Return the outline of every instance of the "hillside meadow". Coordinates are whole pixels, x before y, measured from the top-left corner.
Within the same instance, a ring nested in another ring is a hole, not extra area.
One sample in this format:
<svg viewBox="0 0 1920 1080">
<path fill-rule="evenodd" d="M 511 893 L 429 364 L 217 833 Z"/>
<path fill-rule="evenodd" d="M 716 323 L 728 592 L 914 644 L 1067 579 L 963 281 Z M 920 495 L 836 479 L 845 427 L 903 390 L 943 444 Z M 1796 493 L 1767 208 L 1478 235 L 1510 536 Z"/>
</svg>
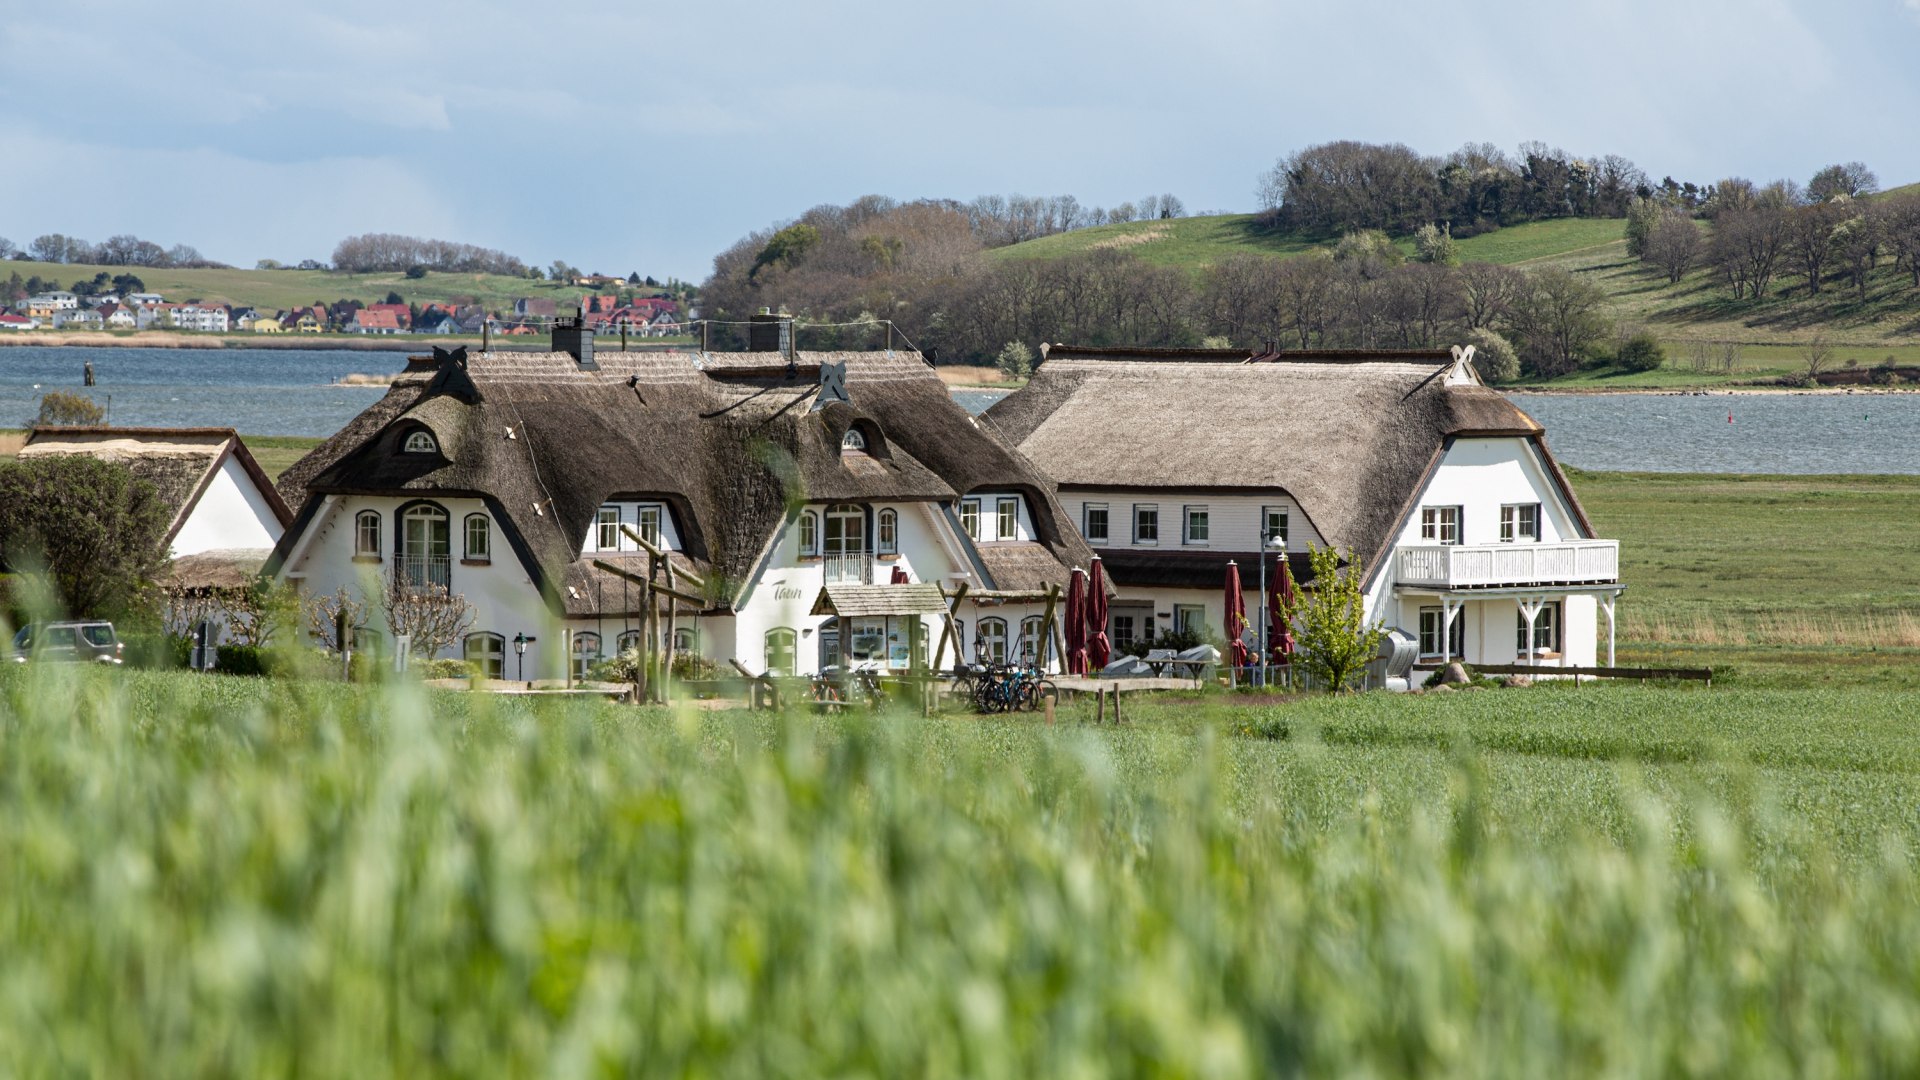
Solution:
<svg viewBox="0 0 1920 1080">
<path fill-rule="evenodd" d="M 1058 722 L 679 713 L 562 701 L 177 674 L 8 668 L 0 692 L 0 1068 L 15 1075 L 826 1075 L 1895 1075 L 1920 1070 L 1920 918 L 1912 699 L 1878 692 L 1585 687 L 1139 710 L 1123 729 L 1095 728 L 1075 709 Z"/>
</svg>

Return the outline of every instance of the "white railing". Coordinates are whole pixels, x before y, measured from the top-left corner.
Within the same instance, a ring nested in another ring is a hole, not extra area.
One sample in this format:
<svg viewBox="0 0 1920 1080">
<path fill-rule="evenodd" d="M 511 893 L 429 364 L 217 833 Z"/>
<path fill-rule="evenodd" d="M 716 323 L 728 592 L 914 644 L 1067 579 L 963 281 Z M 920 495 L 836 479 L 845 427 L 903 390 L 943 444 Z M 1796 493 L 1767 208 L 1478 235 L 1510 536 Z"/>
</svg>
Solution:
<svg viewBox="0 0 1920 1080">
<path fill-rule="evenodd" d="M 1606 583 L 1618 581 L 1618 540 L 1588 540 L 1559 543 L 1507 543 L 1483 545 L 1428 545 L 1401 547 L 1397 553 L 1397 583 L 1404 585 L 1446 588 Z"/>
<path fill-rule="evenodd" d="M 872 584 L 872 558 L 864 553 L 849 554 L 830 554 L 823 557 L 824 581 L 828 583 Z"/>
</svg>

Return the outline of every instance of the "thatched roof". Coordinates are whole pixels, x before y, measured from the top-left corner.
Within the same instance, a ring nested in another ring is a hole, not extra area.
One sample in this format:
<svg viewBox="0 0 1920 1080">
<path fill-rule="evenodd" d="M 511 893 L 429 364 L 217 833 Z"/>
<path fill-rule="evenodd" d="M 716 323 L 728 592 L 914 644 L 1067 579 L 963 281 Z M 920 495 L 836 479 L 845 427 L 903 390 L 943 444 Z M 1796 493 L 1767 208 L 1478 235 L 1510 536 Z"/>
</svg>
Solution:
<svg viewBox="0 0 1920 1080">
<path fill-rule="evenodd" d="M 1066 489 L 1235 489 L 1283 491 L 1295 500 L 1327 543 L 1356 552 L 1374 570 L 1451 436 L 1496 434 L 1538 438 L 1543 429 L 1502 395 L 1482 385 L 1469 367 L 1457 371 L 1449 352 L 1337 352 L 1249 354 L 1233 350 L 1124 350 L 1053 346 L 1031 382 L 987 411 L 987 420 Z"/>
<path fill-rule="evenodd" d="M 982 489 L 1024 492 L 1035 509 L 1037 531 L 1063 582 L 1067 561 L 1084 561 L 1089 553 L 1052 498 L 1052 484 L 1021 455 L 953 401 L 945 386 L 916 353 L 803 353 L 791 373 L 779 353 L 704 354 L 684 351 L 598 351 L 596 370 L 583 369 L 568 353 L 496 351 L 443 361 L 431 378 L 411 377 L 286 474 L 306 494 L 440 494 L 484 497 L 557 607 L 565 584 L 586 585 L 591 573 L 573 568 L 598 506 L 617 497 L 659 498 L 671 506 L 688 563 L 710 582 L 716 602 L 731 602 L 798 501 L 820 500 L 946 501 Z M 813 409 L 822 361 L 847 364 L 849 402 Z M 434 435 L 440 454 L 402 454 L 405 435 L 422 427 Z M 866 452 L 841 453 L 842 436 L 856 425 L 866 437 Z"/>
<path fill-rule="evenodd" d="M 256 581 L 271 549 L 214 549 L 173 559 L 163 579 L 169 586 L 201 590 L 242 588 Z"/>
<path fill-rule="evenodd" d="M 230 456 L 249 476 L 283 527 L 292 522 L 293 514 L 236 432 L 230 428 L 181 428 L 86 426 L 38 426 L 31 430 L 19 457 L 82 454 L 125 465 L 134 476 L 152 483 L 161 501 L 173 512 L 164 540 L 170 544 L 190 515 L 198 499 Z"/>
</svg>

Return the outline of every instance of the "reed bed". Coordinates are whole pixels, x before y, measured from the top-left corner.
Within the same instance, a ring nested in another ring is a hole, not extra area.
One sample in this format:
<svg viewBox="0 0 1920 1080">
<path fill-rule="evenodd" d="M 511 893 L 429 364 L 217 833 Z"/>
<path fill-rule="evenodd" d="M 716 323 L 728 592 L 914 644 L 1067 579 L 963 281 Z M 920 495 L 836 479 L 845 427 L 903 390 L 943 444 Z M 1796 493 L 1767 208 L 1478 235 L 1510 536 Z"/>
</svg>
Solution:
<svg viewBox="0 0 1920 1080">
<path fill-rule="evenodd" d="M 427 692 L 175 675 L 10 669 L 0 684 L 0 1074 L 278 1077 L 282 1075 L 1194 1076 L 1910 1075 L 1920 1068 L 1920 920 L 1909 800 L 1898 797 L 1856 855 L 1836 855 L 1825 817 L 1771 810 L 1760 773 L 1792 758 L 1777 718 L 1808 708 L 1845 710 L 1884 754 L 1821 759 L 1821 767 L 1911 788 L 1916 759 L 1897 700 L 1648 690 L 1496 692 L 1320 703 L 1290 710 L 1173 706 L 1116 734 L 1076 724 L 677 713 Z M 1689 794 L 1665 770 L 1705 761 L 1734 779 L 1725 797 Z M 1560 735 L 1529 745 L 1522 736 L 1530 710 Z M 1731 710 L 1719 744 L 1704 736 L 1719 701 Z M 1612 824 L 1581 822 L 1587 805 L 1608 807 Z"/>
<path fill-rule="evenodd" d="M 1852 614 L 1794 610 L 1767 612 L 1716 614 L 1700 611 L 1639 616 L 1622 604 L 1619 631 L 1621 640 L 1654 644 L 1828 646 L 1871 648 L 1920 648 L 1920 617 L 1911 611 L 1871 612 Z"/>
</svg>

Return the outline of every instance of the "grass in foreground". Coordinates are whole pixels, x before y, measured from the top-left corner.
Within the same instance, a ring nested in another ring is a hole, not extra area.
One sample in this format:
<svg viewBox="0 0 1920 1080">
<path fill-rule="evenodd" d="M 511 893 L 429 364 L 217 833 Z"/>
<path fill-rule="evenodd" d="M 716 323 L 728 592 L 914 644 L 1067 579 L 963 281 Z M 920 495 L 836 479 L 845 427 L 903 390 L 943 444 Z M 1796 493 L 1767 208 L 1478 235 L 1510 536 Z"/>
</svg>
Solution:
<svg viewBox="0 0 1920 1080">
<path fill-rule="evenodd" d="M 1117 732 L 1031 723 L 708 716 L 180 675 L 12 670 L 0 685 L 0 1057 L 8 1073 L 311 1074 L 1239 1075 L 1898 1074 L 1920 1069 L 1920 894 L 1913 869 L 1915 749 L 1905 699 L 1864 690 L 1831 695 L 1661 689 L 1489 691 L 1411 699 L 1381 695 L 1233 714 L 1173 704 Z"/>
</svg>

